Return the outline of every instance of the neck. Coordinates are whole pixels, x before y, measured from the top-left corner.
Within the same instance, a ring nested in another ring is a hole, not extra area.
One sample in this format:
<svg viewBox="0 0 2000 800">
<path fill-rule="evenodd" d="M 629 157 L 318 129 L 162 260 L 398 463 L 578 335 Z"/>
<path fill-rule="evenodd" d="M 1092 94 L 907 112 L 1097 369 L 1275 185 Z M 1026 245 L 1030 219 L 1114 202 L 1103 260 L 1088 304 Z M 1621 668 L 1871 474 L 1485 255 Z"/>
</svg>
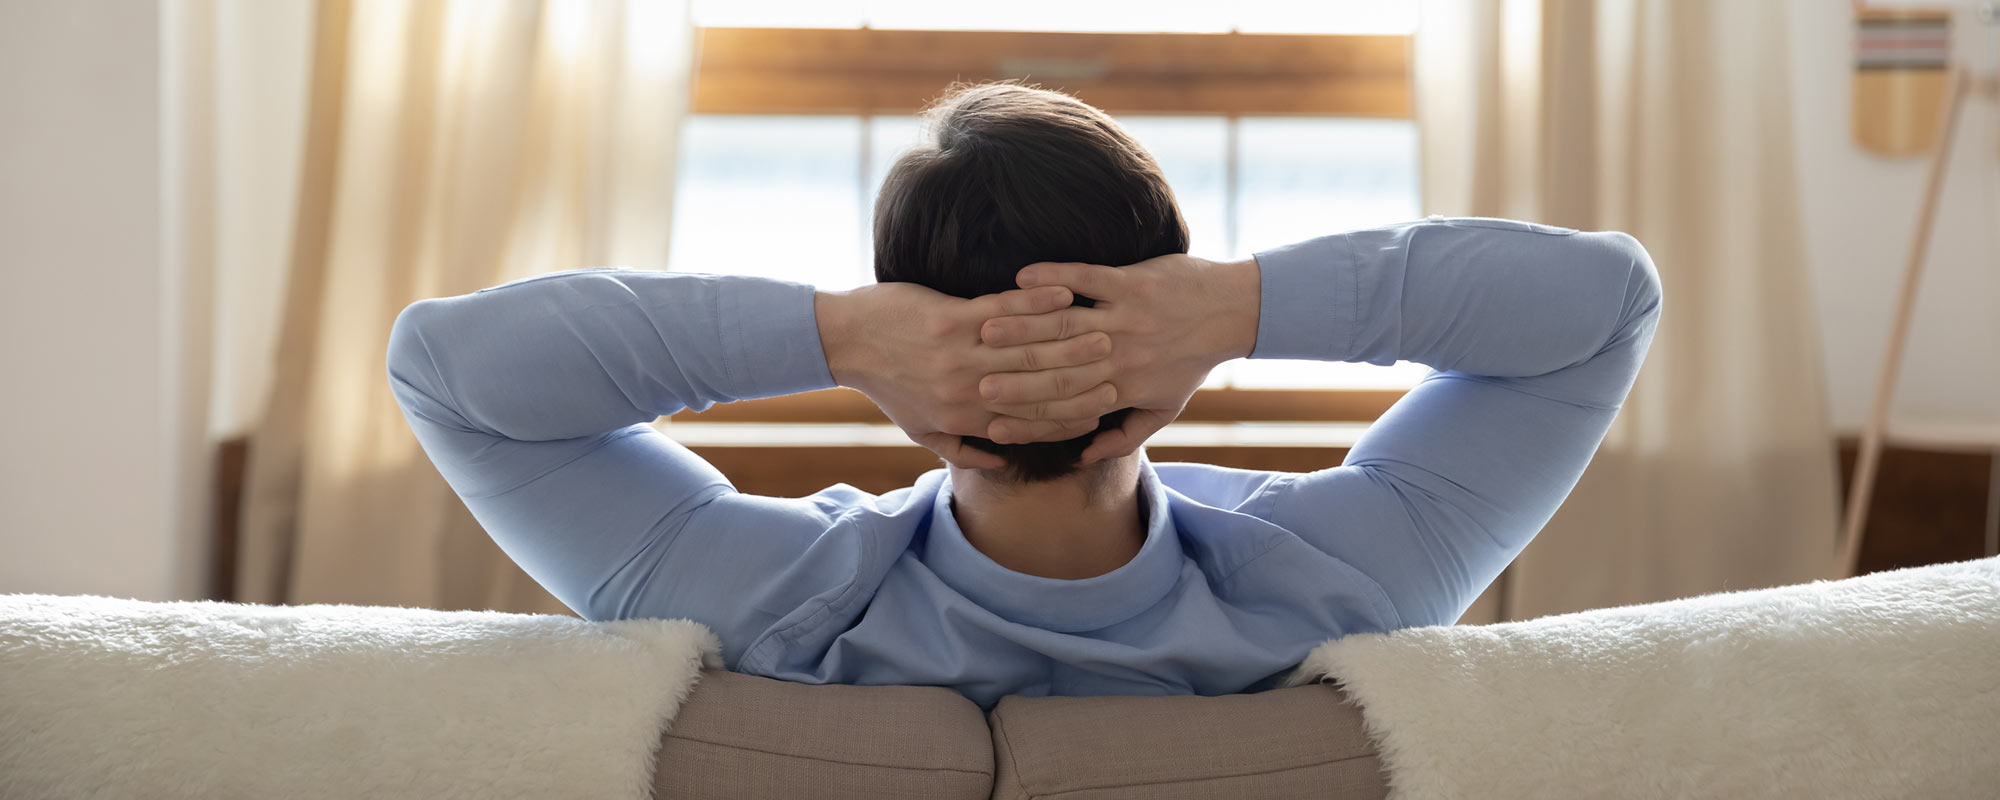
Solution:
<svg viewBox="0 0 2000 800">
<path fill-rule="evenodd" d="M 1058 480 L 1033 483 L 1015 483 L 979 470 L 951 468 L 954 517 L 969 543 L 1004 568 L 1030 575 L 1071 581 L 1108 573 L 1133 559 L 1145 541 L 1144 511 L 1139 491 L 1139 455 L 1133 454 Z"/>
</svg>

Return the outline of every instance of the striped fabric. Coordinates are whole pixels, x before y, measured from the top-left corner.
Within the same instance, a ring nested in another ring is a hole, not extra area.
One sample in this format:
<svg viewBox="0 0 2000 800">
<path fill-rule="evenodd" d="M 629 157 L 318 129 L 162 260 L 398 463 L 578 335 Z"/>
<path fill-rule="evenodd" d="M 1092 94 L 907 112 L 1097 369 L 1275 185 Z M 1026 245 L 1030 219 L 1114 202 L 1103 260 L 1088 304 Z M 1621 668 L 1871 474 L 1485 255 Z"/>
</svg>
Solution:
<svg viewBox="0 0 2000 800">
<path fill-rule="evenodd" d="M 1856 67 L 1861 70 L 1944 70 L 1947 64 L 1950 48 L 1950 17 L 1946 15 L 1926 15 L 1868 18 L 1859 19 L 1856 40 Z"/>
</svg>

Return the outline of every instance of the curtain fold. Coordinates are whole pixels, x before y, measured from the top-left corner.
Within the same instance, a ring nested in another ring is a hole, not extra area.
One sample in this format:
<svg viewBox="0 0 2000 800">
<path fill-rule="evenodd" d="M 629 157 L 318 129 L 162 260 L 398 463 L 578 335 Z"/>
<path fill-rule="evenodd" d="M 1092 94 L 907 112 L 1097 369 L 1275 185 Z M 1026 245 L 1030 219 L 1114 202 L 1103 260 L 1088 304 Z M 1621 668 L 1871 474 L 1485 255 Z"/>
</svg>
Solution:
<svg viewBox="0 0 2000 800">
<path fill-rule="evenodd" d="M 1644 371 L 1594 461 L 1562 509 L 1464 622 L 1485 622 L 1833 577 L 1837 510 L 1835 456 L 1801 229 L 1791 130 L 1788 4 L 1697 0 L 1426 0 L 1416 43 L 1416 92 L 1427 212 L 1526 218 L 1570 227 L 1629 231 L 1648 247 L 1661 271 L 1666 297 L 1663 319 Z"/>
<path fill-rule="evenodd" d="M 291 264 L 271 398 L 250 440 L 237 599 L 254 602 L 323 602 L 557 612 L 564 610 L 498 550 L 429 463 L 392 400 L 383 364 L 389 328 L 400 309 L 420 298 L 463 293 L 538 272 L 599 265 L 665 269 L 678 125 L 688 108 L 694 37 L 684 3 L 644 0 L 541 2 L 322 0 L 316 12 L 311 89 Z"/>
</svg>

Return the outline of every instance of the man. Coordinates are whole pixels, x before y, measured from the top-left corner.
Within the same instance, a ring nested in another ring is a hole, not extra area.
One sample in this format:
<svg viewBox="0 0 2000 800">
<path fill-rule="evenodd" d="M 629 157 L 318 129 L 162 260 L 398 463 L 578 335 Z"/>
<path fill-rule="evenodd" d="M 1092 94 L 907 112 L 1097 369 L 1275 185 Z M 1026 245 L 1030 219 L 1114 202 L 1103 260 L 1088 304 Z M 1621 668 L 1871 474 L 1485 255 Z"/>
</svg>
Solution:
<svg viewBox="0 0 2000 800">
<path fill-rule="evenodd" d="M 588 618 L 691 618 L 714 628 L 729 668 L 798 682 L 948 685 L 988 708 L 1004 695 L 1219 694 L 1269 689 L 1317 643 L 1347 634 L 1453 622 L 1551 516 L 1579 477 L 1635 377 L 1658 320 L 1661 287 L 1647 254 L 1631 237 L 1480 218 L 1429 221 L 1333 235 L 1223 263 L 1187 257 L 1187 231 L 1156 163 L 1107 116 L 1065 95 L 998 84 L 954 93 L 929 113 L 926 141 L 895 164 L 877 202 L 877 285 L 838 294 L 769 279 L 597 269 L 546 275 L 407 308 L 392 332 L 388 368 L 397 399 L 432 460 L 496 541 L 554 595 Z M 1176 415 L 1213 365 L 1240 357 L 1425 363 L 1436 369 L 1369 429 L 1342 466 L 1302 475 L 1147 462 L 1141 444 Z M 947 466 L 880 497 L 840 485 L 798 500 L 749 496 L 647 422 L 682 409 L 838 386 L 858 388 Z"/>
</svg>

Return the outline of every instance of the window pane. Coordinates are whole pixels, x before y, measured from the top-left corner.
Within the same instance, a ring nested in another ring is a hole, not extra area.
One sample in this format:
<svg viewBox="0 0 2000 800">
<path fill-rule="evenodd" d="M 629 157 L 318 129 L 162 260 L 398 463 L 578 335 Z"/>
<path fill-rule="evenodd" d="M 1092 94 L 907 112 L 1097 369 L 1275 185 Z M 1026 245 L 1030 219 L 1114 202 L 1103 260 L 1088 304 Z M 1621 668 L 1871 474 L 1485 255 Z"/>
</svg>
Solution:
<svg viewBox="0 0 2000 800">
<path fill-rule="evenodd" d="M 690 11 L 696 25 L 720 27 L 771 27 L 856 28 L 864 24 L 867 18 L 865 0 L 693 0 Z"/>
<path fill-rule="evenodd" d="M 894 115 L 890 116 L 874 116 L 869 119 L 869 136 L 866 169 L 866 195 L 861 211 L 861 247 L 865 280 L 873 281 L 873 209 L 875 200 L 891 165 L 916 143 L 921 126 L 916 115 Z"/>
<path fill-rule="evenodd" d="M 862 253 L 861 122 L 859 117 L 696 115 L 688 120 L 683 131 L 669 268 L 689 272 L 748 274 L 805 282 L 832 289 L 852 288 L 869 280 Z"/>
<path fill-rule="evenodd" d="M 916 144 L 921 126 L 916 115 L 873 116 L 869 119 L 868 184 L 872 206 L 873 195 L 879 188 L 893 162 Z"/>
<path fill-rule="evenodd" d="M 1220 117 L 1127 116 L 1118 120 L 1160 163 L 1190 229 L 1192 240 L 1191 252 L 1223 255 L 1230 250 L 1226 225 L 1227 119 Z"/>
<path fill-rule="evenodd" d="M 1417 0 L 1234 0 L 1228 3 L 1162 3 L 1155 0 L 1017 0 L 1007 4 L 939 2 L 935 0 L 692 0 L 692 17 L 698 25 L 742 27 L 871 27 L 903 29 L 1136 32 L 1226 32 L 1232 30 L 1263 33 L 1368 33 L 1409 34 L 1416 28 Z"/>
<path fill-rule="evenodd" d="M 915 142 L 920 124 L 913 115 L 858 117 L 696 115 L 684 131 L 671 264 L 674 270 L 762 275 L 845 289 L 872 281 L 871 225 L 874 198 L 890 164 Z M 1407 121 L 1322 118 L 1247 118 L 1238 122 L 1238 161 L 1233 214 L 1228 177 L 1229 121 L 1220 117 L 1127 116 L 1120 120 L 1160 161 L 1191 229 L 1193 253 L 1215 257 L 1235 257 L 1329 233 L 1411 219 L 1418 216 L 1414 126 Z M 1411 363 L 1392 367 L 1288 361 L 1239 361 L 1221 366 L 1206 385 L 1252 388 L 1390 388 L 1412 386 L 1427 370 Z"/>
<path fill-rule="evenodd" d="M 1232 20 L 1239 31 L 1249 33 L 1374 34 L 1408 35 L 1416 31 L 1419 9 L 1417 0 L 1315 0 L 1306 4 L 1295 0 L 1231 0 Z"/>
<path fill-rule="evenodd" d="M 868 25 L 878 28 L 949 30 L 1094 31 L 1155 32 L 1226 32 L 1230 27 L 1230 13 L 1225 3 L 1162 3 L 1155 0 L 1094 0 L 1085 3 L 1072 0 L 1014 0 L 1004 3 L 966 3 L 931 0 L 868 0 Z"/>
<path fill-rule="evenodd" d="M 1240 121 L 1239 144 L 1240 195 L 1238 208 L 1239 256 L 1333 232 L 1405 221 L 1418 217 L 1416 131 L 1411 121 L 1334 118 L 1245 118 Z"/>
<path fill-rule="evenodd" d="M 1419 216 L 1415 125 L 1410 121 L 1330 118 L 1244 118 L 1239 129 L 1238 256 L 1335 232 L 1410 220 Z M 1372 365 L 1260 360 L 1231 365 L 1230 384 L 1246 388 L 1302 388 L 1336 386 L 1355 388 L 1391 388 L 1412 386 L 1427 370 L 1419 365 L 1405 363 L 1385 368 Z"/>
<path fill-rule="evenodd" d="M 1219 256 L 1227 252 L 1225 191 L 1227 119 L 1218 117 L 1129 116 L 1118 121 L 1141 142 L 1162 166 L 1190 228 L 1194 251 Z M 862 210 L 865 225 L 870 224 L 874 196 L 893 161 L 914 144 L 921 128 L 915 115 L 871 117 L 869 125 L 868 199 Z M 864 249 L 873 236 L 864 232 Z"/>
</svg>

